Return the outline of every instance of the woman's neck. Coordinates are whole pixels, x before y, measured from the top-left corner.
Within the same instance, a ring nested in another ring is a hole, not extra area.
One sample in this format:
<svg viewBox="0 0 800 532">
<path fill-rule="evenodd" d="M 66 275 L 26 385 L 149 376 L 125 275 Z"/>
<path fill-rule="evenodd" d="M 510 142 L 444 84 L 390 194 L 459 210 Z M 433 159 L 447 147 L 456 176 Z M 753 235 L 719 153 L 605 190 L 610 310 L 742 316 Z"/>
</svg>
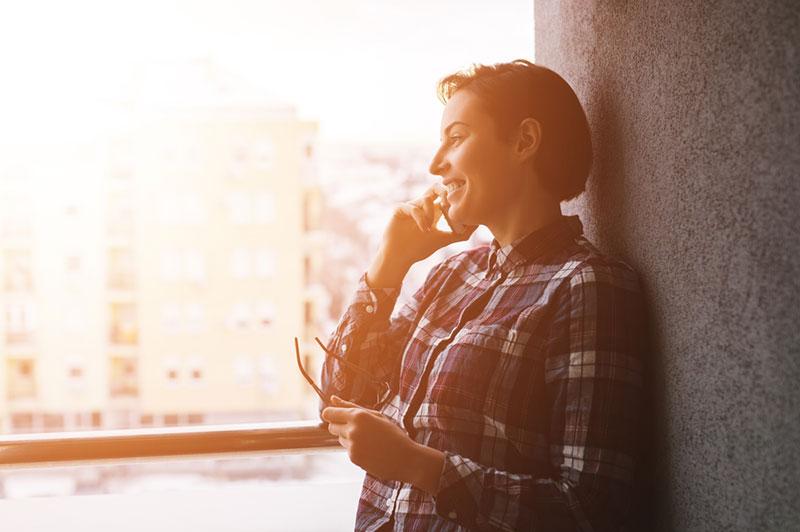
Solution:
<svg viewBox="0 0 800 532">
<path fill-rule="evenodd" d="M 501 246 L 505 246 L 524 236 L 550 224 L 558 219 L 562 215 L 560 203 L 549 198 L 542 198 L 541 201 L 518 202 L 487 226 Z"/>
</svg>

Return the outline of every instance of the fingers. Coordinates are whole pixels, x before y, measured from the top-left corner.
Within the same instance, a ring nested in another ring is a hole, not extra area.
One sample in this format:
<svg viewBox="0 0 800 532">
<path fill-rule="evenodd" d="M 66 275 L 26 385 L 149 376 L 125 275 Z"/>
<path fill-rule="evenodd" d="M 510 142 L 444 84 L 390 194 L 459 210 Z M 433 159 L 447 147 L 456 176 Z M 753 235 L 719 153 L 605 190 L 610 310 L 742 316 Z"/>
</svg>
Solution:
<svg viewBox="0 0 800 532">
<path fill-rule="evenodd" d="M 328 425 L 328 429 L 329 433 L 333 435 L 338 437 L 338 440 L 341 446 L 348 449 L 352 443 L 348 436 L 349 432 L 348 424 L 340 424 L 332 423 Z"/>
<path fill-rule="evenodd" d="M 413 206 L 407 211 L 414 219 L 421 231 L 426 232 L 432 231 L 435 227 L 436 223 L 441 215 L 441 211 L 436 203 L 437 199 L 446 198 L 446 188 L 439 183 L 435 183 L 426 190 L 422 197 L 407 204 Z"/>
<path fill-rule="evenodd" d="M 431 225 L 427 219 L 427 216 L 424 210 L 421 206 L 414 203 L 404 203 L 399 206 L 400 210 L 413 219 L 420 231 L 425 232 L 430 231 Z"/>
<path fill-rule="evenodd" d="M 322 419 L 330 424 L 337 424 L 346 423 L 350 420 L 352 413 L 352 408 L 346 407 L 340 407 L 330 406 L 323 409 L 321 415 Z"/>
<path fill-rule="evenodd" d="M 357 404 L 343 399 L 335 395 L 331 395 L 331 401 L 335 407 L 342 407 L 361 408 L 361 406 Z"/>
</svg>

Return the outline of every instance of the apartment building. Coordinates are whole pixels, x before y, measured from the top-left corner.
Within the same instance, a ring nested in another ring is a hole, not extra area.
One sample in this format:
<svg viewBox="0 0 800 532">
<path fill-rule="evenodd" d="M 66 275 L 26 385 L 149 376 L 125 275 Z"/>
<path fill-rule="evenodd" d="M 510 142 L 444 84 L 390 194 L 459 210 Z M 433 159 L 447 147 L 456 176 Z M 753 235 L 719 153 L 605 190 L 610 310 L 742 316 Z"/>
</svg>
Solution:
<svg viewBox="0 0 800 532">
<path fill-rule="evenodd" d="M 304 354 L 313 368 L 318 354 L 304 350 L 315 333 L 315 302 L 325 297 L 313 285 L 319 262 L 313 237 L 320 198 L 314 183 L 315 123 L 298 119 L 293 110 L 231 95 L 208 65 L 193 65 L 183 82 L 200 90 L 175 90 L 187 98 L 147 98 L 141 84 L 100 136 L 90 141 L 66 142 L 42 155 L 19 153 L 21 164 L 0 166 L 0 303 L 3 315 L 0 325 L 0 424 L 5 432 L 173 425 L 297 418 L 312 413 L 316 404 L 296 368 L 292 337 L 303 338 Z"/>
</svg>

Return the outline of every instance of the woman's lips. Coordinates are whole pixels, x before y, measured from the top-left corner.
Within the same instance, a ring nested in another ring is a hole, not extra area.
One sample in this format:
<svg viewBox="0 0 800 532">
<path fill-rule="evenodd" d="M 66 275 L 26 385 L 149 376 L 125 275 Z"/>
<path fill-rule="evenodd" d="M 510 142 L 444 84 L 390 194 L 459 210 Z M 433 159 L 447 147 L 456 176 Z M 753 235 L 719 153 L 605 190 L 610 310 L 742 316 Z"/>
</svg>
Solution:
<svg viewBox="0 0 800 532">
<path fill-rule="evenodd" d="M 450 183 L 447 187 L 447 199 L 449 203 L 452 203 L 454 198 L 458 197 L 462 192 L 466 185 L 466 181 L 457 181 Z"/>
</svg>

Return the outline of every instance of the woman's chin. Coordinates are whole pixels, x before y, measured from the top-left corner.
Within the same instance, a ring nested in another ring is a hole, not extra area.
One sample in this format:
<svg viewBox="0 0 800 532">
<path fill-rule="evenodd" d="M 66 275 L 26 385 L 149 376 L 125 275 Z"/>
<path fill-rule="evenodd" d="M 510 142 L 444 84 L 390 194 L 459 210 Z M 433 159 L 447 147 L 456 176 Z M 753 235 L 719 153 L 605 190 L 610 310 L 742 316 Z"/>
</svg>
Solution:
<svg viewBox="0 0 800 532">
<path fill-rule="evenodd" d="M 455 205 L 451 205 L 448 211 L 448 215 L 451 221 L 458 224 L 465 225 L 475 225 L 468 221 L 469 219 L 469 215 L 460 203 Z"/>
</svg>

